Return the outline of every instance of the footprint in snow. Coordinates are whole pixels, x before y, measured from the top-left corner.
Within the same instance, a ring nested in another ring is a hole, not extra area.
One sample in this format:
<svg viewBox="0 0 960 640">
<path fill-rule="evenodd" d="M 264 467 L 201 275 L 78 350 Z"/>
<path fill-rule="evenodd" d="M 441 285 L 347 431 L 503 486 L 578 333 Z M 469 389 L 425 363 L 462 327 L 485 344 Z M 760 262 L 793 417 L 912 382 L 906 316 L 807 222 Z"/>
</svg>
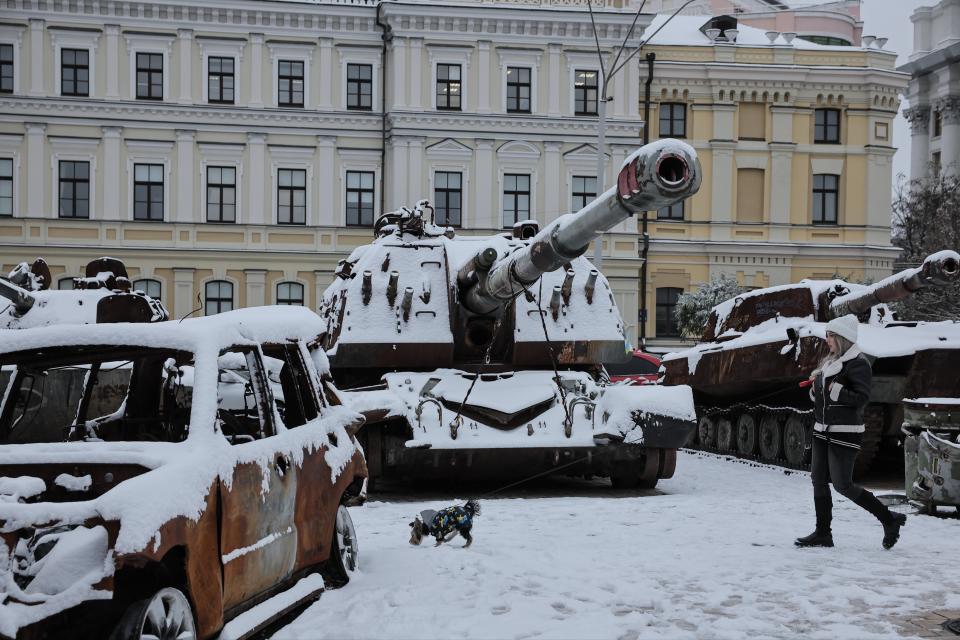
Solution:
<svg viewBox="0 0 960 640">
<path fill-rule="evenodd" d="M 494 615 L 502 615 L 507 613 L 511 611 L 511 607 L 504 605 L 499 605 L 491 608 L 491 613 Z"/>
<path fill-rule="evenodd" d="M 551 603 L 551 607 L 556 611 L 561 614 L 565 615 L 569 615 L 576 612 L 571 609 L 563 602 L 555 602 Z"/>
</svg>

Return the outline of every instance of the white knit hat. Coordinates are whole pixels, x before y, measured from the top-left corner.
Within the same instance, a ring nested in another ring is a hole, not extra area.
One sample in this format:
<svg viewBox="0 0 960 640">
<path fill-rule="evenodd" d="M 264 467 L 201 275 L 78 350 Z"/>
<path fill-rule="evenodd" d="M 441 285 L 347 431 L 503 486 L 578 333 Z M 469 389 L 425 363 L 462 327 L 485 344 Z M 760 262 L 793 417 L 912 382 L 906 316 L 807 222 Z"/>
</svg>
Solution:
<svg viewBox="0 0 960 640">
<path fill-rule="evenodd" d="M 828 322 L 826 326 L 826 331 L 843 337 L 852 343 L 856 343 L 858 335 L 858 320 L 855 315 L 849 314 L 844 316 L 836 318 Z"/>
</svg>

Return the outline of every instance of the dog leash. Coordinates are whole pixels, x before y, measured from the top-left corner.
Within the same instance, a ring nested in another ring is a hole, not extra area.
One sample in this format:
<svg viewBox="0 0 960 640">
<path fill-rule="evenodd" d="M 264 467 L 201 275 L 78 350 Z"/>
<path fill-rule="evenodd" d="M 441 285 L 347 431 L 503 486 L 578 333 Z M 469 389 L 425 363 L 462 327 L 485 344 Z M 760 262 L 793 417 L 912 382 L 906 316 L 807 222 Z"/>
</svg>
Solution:
<svg viewBox="0 0 960 640">
<path fill-rule="evenodd" d="M 584 461 L 596 454 L 592 453 L 572 461 L 520 480 L 481 495 L 478 499 L 484 499 L 518 485 L 528 482 L 537 478 L 555 473 L 559 470 L 569 467 Z"/>
</svg>

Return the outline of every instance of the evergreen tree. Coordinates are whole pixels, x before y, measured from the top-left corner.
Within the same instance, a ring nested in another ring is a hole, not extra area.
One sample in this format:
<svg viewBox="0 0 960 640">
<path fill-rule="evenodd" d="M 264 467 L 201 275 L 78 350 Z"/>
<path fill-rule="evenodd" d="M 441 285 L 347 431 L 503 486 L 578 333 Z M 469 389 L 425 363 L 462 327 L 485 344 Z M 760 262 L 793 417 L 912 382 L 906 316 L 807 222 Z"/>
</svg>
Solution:
<svg viewBox="0 0 960 640">
<path fill-rule="evenodd" d="M 686 293 L 679 296 L 674 312 L 677 325 L 683 337 L 699 339 L 703 335 L 711 309 L 718 304 L 742 293 L 747 290 L 738 284 L 736 278 L 724 273 L 712 277 L 710 281 L 700 286 L 698 290 Z"/>
</svg>

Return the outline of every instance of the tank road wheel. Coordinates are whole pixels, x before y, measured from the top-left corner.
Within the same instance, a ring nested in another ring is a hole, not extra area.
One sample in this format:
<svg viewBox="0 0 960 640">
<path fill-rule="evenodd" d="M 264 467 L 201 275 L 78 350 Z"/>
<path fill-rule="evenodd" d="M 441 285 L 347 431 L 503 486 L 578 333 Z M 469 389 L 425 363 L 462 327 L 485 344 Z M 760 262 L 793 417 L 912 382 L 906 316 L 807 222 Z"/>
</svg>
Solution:
<svg viewBox="0 0 960 640">
<path fill-rule="evenodd" d="M 717 425 L 717 448 L 721 451 L 731 451 L 735 448 L 736 438 L 735 428 L 732 422 L 729 418 L 723 417 L 718 420 Z"/>
<path fill-rule="evenodd" d="M 135 602 L 129 606 L 111 636 L 111 640 L 144 640 L 152 638 L 193 640 L 197 639 L 194 617 L 189 600 L 180 590 L 170 587 L 161 589 L 148 598 Z"/>
<path fill-rule="evenodd" d="M 654 448 L 645 451 L 642 459 L 629 462 L 625 461 L 620 463 L 611 471 L 610 478 L 612 487 L 619 489 L 632 489 L 636 488 L 653 489 L 657 484 L 660 465 L 660 450 Z"/>
<path fill-rule="evenodd" d="M 783 442 L 784 456 L 789 464 L 795 467 L 801 467 L 806 461 L 808 452 L 805 441 L 807 428 L 808 428 L 807 421 L 802 417 L 798 415 L 791 415 L 786 421 L 783 428 Z"/>
<path fill-rule="evenodd" d="M 736 434 L 737 450 L 740 455 L 745 456 L 752 456 L 757 448 L 758 430 L 756 421 L 753 415 L 745 413 L 739 416 L 737 423 Z"/>
<path fill-rule="evenodd" d="M 714 448 L 716 441 L 717 423 L 715 418 L 705 416 L 700 419 L 698 426 L 697 433 L 699 446 L 705 449 Z"/>
<path fill-rule="evenodd" d="M 777 415 L 770 413 L 764 413 L 761 418 L 758 437 L 761 460 L 768 462 L 774 462 L 780 458 L 782 442 L 782 436 L 780 420 Z"/>
</svg>

